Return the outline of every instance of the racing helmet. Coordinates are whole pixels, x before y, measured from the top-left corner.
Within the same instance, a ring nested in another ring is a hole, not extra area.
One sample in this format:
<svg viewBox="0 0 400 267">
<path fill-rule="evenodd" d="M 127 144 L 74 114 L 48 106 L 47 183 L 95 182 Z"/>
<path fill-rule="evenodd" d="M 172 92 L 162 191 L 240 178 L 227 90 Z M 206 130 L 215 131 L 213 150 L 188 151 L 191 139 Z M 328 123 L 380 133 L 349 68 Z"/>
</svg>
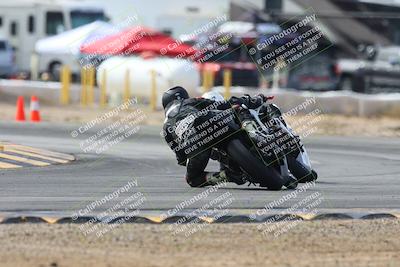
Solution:
<svg viewBox="0 0 400 267">
<path fill-rule="evenodd" d="M 187 99 L 189 98 L 188 92 L 182 87 L 181 86 L 178 86 L 171 88 L 165 92 L 164 93 L 162 97 L 162 104 L 164 109 L 172 102 L 176 100 Z"/>
<path fill-rule="evenodd" d="M 224 97 L 219 93 L 214 91 L 209 91 L 211 92 L 207 92 L 202 95 L 203 98 L 212 100 L 217 102 L 221 102 L 224 101 Z"/>
</svg>

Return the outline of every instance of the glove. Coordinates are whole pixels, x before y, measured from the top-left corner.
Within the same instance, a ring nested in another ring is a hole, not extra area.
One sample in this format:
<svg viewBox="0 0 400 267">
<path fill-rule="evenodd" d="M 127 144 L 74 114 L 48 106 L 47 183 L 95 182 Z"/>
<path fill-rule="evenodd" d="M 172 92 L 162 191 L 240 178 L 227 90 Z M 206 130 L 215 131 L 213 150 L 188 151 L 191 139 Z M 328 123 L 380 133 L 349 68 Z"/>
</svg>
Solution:
<svg viewBox="0 0 400 267">
<path fill-rule="evenodd" d="M 236 111 L 239 111 L 241 108 L 242 107 L 238 104 L 234 104 L 236 105 L 232 105 L 232 109 Z"/>
<path fill-rule="evenodd" d="M 181 157 L 183 156 L 176 155 L 176 159 L 177 159 L 179 165 L 184 166 L 186 166 L 186 161 L 187 161 L 186 157 Z"/>
<path fill-rule="evenodd" d="M 269 100 L 271 100 L 275 97 L 273 96 L 266 96 L 263 94 L 258 94 L 257 96 L 262 98 L 263 101 L 266 102 Z"/>
</svg>

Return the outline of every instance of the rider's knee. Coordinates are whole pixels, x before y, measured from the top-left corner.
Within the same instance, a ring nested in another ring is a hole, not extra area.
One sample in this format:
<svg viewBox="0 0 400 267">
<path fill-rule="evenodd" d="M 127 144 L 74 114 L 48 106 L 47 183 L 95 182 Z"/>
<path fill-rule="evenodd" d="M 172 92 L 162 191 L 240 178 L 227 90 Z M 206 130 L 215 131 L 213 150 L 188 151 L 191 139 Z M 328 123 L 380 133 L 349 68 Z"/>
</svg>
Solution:
<svg viewBox="0 0 400 267">
<path fill-rule="evenodd" d="M 192 177 L 188 175 L 187 174 L 186 179 L 187 183 L 192 187 L 197 188 L 204 186 L 205 182 L 206 184 L 206 179 L 205 175 L 196 177 Z"/>
</svg>

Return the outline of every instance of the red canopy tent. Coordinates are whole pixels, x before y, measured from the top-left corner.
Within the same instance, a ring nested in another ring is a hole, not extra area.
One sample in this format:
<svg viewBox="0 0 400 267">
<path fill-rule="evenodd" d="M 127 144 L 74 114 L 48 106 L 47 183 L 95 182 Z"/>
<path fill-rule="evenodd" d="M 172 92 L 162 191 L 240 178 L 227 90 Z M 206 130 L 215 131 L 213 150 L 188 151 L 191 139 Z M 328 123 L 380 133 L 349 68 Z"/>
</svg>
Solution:
<svg viewBox="0 0 400 267">
<path fill-rule="evenodd" d="M 169 56 L 189 57 L 195 55 L 197 51 L 194 47 L 183 43 L 168 36 L 160 32 L 144 27 L 132 27 L 117 34 L 111 35 L 101 39 L 85 44 L 80 47 L 80 52 L 84 54 L 107 55 L 127 55 L 147 52 L 151 52 L 155 54 Z"/>
</svg>

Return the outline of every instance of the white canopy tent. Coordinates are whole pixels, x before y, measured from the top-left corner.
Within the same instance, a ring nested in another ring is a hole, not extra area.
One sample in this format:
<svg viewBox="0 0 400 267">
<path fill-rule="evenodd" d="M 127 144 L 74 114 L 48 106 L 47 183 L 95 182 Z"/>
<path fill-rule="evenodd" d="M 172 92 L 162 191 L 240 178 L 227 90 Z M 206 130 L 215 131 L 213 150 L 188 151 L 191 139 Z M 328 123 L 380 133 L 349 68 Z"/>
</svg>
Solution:
<svg viewBox="0 0 400 267">
<path fill-rule="evenodd" d="M 57 35 L 41 39 L 36 42 L 35 47 L 35 52 L 38 54 L 71 54 L 75 55 L 79 54 L 79 49 L 82 44 L 90 42 L 108 35 L 117 33 L 120 31 L 114 27 L 110 24 L 105 22 L 97 21 L 92 23 L 76 28 L 72 30 L 61 33 Z"/>
<path fill-rule="evenodd" d="M 96 21 L 89 24 L 61 33 L 57 35 L 41 39 L 37 41 L 31 59 L 31 71 L 33 79 L 37 79 L 39 74 L 45 72 L 50 72 L 55 77 L 57 76 L 61 65 L 68 65 L 73 73 L 77 74 L 80 73 L 81 63 L 79 63 L 80 49 L 81 46 L 97 40 L 109 35 L 119 33 L 120 29 L 108 23 L 100 21 Z"/>
</svg>

